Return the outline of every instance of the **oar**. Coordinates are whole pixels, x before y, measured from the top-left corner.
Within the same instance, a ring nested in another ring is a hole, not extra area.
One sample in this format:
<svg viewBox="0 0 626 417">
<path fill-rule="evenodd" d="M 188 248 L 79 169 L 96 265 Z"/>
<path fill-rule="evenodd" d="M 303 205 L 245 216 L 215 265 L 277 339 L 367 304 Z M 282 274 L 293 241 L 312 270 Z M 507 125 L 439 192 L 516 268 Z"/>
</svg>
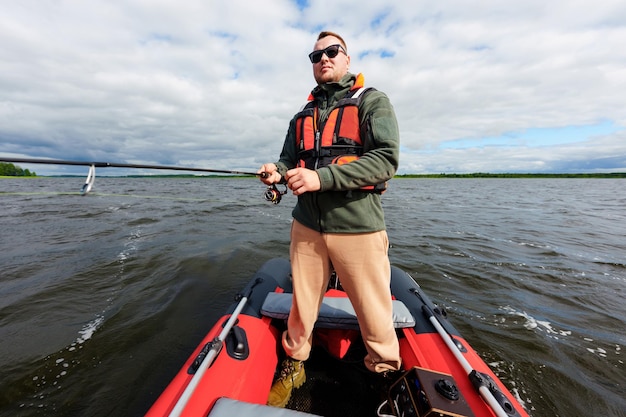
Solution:
<svg viewBox="0 0 626 417">
<path fill-rule="evenodd" d="M 254 287 L 262 281 L 262 278 L 257 278 L 246 294 L 242 296 L 235 309 L 226 323 L 223 329 L 216 339 L 210 342 L 211 347 L 204 359 L 200 365 L 189 383 L 179 398 L 175 406 L 169 414 L 170 417 L 180 416 L 199 383 L 202 379 L 205 372 L 216 359 L 222 348 L 225 340 L 231 330 L 237 321 L 240 314 L 248 300 Z"/>
<path fill-rule="evenodd" d="M 499 417 L 510 417 L 517 414 L 512 405 L 507 399 L 504 406 L 497 400 L 486 384 L 483 377 L 480 373 L 473 369 L 469 362 L 464 357 L 452 338 L 439 322 L 431 308 L 426 304 L 417 290 L 413 291 L 420 297 L 424 303 L 422 307 L 423 313 L 430 321 L 467 374 L 470 380 L 483 398 L 496 414 Z M 509 412 L 505 411 L 505 407 L 509 409 Z"/>
</svg>

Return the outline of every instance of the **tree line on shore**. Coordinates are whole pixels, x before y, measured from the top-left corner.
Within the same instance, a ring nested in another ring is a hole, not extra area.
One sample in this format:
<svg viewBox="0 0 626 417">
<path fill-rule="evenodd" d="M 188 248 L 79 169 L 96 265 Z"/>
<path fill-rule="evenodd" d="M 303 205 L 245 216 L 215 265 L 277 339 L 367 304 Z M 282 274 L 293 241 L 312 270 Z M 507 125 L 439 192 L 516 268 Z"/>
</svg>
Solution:
<svg viewBox="0 0 626 417">
<path fill-rule="evenodd" d="M 0 162 L 0 176 L 5 176 L 28 177 L 33 177 L 37 176 L 36 172 L 32 172 L 27 169 L 22 169 L 22 168 L 11 163 Z"/>
<path fill-rule="evenodd" d="M 396 175 L 396 178 L 626 178 L 626 172 L 598 173 L 488 173 L 479 172 L 475 173 L 450 173 L 428 174 L 406 174 Z"/>
</svg>

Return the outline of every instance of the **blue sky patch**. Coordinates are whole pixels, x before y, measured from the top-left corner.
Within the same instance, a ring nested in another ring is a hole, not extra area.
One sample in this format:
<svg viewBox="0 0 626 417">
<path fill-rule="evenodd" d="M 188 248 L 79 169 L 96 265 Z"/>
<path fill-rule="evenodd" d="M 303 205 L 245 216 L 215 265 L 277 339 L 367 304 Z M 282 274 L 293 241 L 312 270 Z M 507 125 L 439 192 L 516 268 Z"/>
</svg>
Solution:
<svg viewBox="0 0 626 417">
<path fill-rule="evenodd" d="M 362 52 L 358 55 L 359 59 L 363 59 L 371 55 L 375 55 L 379 57 L 384 59 L 387 58 L 391 58 L 395 56 L 395 52 L 391 50 L 385 49 L 380 49 L 376 50 L 367 50 Z"/>
<path fill-rule="evenodd" d="M 493 137 L 473 138 L 466 138 L 444 142 L 439 147 L 439 149 L 463 149 L 481 147 L 509 147 L 513 146 L 536 147 L 553 146 L 586 141 L 596 136 L 608 135 L 623 130 L 623 127 L 617 125 L 613 122 L 608 120 L 597 124 L 582 126 L 569 126 L 553 128 L 531 128 L 521 131 L 508 132 L 500 136 Z"/>
<path fill-rule="evenodd" d="M 370 27 L 373 29 L 377 29 L 381 27 L 384 20 L 389 16 L 390 12 L 391 11 L 387 10 L 383 12 L 382 12 L 374 17 L 370 22 Z"/>
<path fill-rule="evenodd" d="M 297 6 L 300 11 L 301 11 L 309 7 L 310 6 L 310 2 L 307 0 L 294 0 L 294 2 Z"/>
</svg>

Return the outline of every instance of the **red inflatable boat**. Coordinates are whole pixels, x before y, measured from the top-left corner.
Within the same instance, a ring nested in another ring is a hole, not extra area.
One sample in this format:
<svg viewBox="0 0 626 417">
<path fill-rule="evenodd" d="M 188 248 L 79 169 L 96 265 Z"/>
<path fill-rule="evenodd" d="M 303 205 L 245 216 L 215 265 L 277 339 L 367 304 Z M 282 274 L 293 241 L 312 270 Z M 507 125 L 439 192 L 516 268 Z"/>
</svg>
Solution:
<svg viewBox="0 0 626 417">
<path fill-rule="evenodd" d="M 392 267 L 391 287 L 394 300 L 394 319 L 400 344 L 403 368 L 392 381 L 386 381 L 366 370 L 363 364 L 365 352 L 352 306 L 340 286 L 340 277 L 327 292 L 315 329 L 313 353 L 306 363 L 307 382 L 295 391 L 285 409 L 266 406 L 267 397 L 282 355 L 280 335 L 284 329 L 291 302 L 290 263 L 283 259 L 272 259 L 260 268 L 223 317 L 212 328 L 148 412 L 147 417 L 165 416 L 256 417 L 324 416 L 488 417 L 529 417 L 526 411 L 446 318 L 445 313 L 430 301 L 412 277 L 396 267 Z"/>
</svg>

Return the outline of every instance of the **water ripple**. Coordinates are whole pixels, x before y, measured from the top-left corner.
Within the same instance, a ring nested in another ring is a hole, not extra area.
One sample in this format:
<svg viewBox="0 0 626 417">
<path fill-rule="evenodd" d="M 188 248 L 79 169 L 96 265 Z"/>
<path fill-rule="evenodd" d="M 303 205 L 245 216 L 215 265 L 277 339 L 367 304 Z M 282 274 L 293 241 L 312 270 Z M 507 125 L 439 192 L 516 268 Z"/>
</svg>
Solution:
<svg viewBox="0 0 626 417">
<path fill-rule="evenodd" d="M 101 416 L 142 415 L 203 336 L 255 270 L 269 258 L 288 256 L 291 210 L 296 199 L 288 193 L 278 207 L 262 201 L 264 186 L 256 179 L 149 179 L 100 178 L 92 195 L 79 197 L 74 179 L 33 179 L 26 194 L 20 180 L 0 180 L 0 225 L 2 236 L 0 240 L 0 339 L 0 367 L 0 416 L 78 415 Z M 393 180 L 383 198 L 387 219 L 391 262 L 410 273 L 436 302 L 447 309 L 452 322 L 535 417 L 582 417 L 590 414 L 606 416 L 626 416 L 623 388 L 626 372 L 623 356 L 626 322 L 626 259 L 623 252 L 626 233 L 626 192 L 622 180 L 524 180 L 506 179 Z"/>
</svg>

